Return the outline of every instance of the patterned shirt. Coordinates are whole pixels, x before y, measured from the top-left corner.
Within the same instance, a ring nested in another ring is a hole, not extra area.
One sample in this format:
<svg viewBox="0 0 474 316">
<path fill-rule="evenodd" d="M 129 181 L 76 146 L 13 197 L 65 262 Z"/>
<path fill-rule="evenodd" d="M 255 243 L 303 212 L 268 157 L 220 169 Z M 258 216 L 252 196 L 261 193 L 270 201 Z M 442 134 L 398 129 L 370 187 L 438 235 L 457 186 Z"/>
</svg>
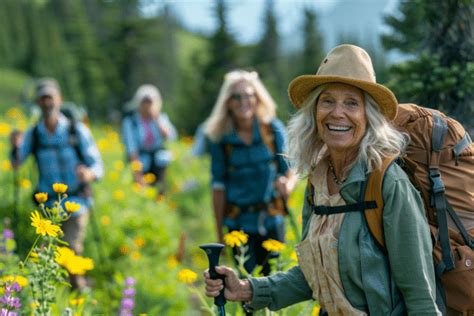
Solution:
<svg viewBox="0 0 474 316">
<path fill-rule="evenodd" d="M 171 153 L 163 148 L 165 140 L 159 131 L 158 124 L 153 121 L 143 121 L 139 113 L 136 112 L 131 115 L 124 118 L 122 125 L 122 135 L 124 144 L 126 148 L 127 155 L 138 154 L 141 162 L 145 171 L 150 170 L 153 158 L 156 166 L 161 167 L 165 167 L 171 162 Z M 170 131 L 170 135 L 167 140 L 174 140 L 177 138 L 177 134 L 176 130 L 165 113 L 160 113 L 159 122 L 162 126 Z"/>
</svg>

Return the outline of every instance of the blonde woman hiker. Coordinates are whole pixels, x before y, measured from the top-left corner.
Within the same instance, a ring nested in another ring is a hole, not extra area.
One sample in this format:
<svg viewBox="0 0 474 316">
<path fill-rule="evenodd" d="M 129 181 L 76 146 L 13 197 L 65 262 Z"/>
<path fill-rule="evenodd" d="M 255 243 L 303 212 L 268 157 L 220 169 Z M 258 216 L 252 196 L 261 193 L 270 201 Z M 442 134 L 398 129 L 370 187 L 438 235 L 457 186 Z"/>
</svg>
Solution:
<svg viewBox="0 0 474 316">
<path fill-rule="evenodd" d="M 215 216 L 218 239 L 222 242 L 224 227 L 229 231 L 241 230 L 249 235 L 248 250 L 249 259 L 245 263 L 246 270 L 251 273 L 256 265 L 264 265 L 263 274 L 269 274 L 269 254 L 262 246 L 262 242 L 268 239 L 283 241 L 284 235 L 283 204 L 294 188 L 296 181 L 294 173 L 289 167 L 283 155 L 286 149 L 286 130 L 282 123 L 275 116 L 276 105 L 256 73 L 242 70 L 235 70 L 226 74 L 215 105 L 210 116 L 205 123 L 205 133 L 210 142 L 213 205 Z"/>
</svg>

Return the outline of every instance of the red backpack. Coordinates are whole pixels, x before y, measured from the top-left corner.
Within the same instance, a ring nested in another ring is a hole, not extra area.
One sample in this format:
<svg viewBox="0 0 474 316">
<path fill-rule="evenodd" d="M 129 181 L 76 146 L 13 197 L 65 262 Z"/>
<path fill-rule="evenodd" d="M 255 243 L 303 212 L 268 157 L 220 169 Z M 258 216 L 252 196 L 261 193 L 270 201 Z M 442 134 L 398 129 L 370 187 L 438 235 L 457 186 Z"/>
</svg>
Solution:
<svg viewBox="0 0 474 316">
<path fill-rule="evenodd" d="M 368 177 L 365 193 L 365 203 L 376 202 L 376 207 L 364 211 L 371 234 L 380 246 L 385 249 L 383 221 L 383 210 L 382 185 L 385 172 L 392 162 L 396 160 L 406 172 L 412 183 L 420 192 L 423 198 L 427 218 L 434 242 L 433 256 L 437 280 L 437 303 L 441 310 L 446 310 L 446 304 L 449 308 L 466 313 L 474 313 L 474 146 L 469 135 L 460 123 L 436 110 L 421 107 L 414 104 L 399 104 L 398 113 L 393 123 L 397 129 L 409 135 L 411 140 L 405 153 L 402 157 L 387 158 L 383 161 L 382 168 L 374 171 Z M 313 195 L 314 189 L 308 180 L 310 197 Z M 311 206 L 314 200 L 309 199 Z"/>
</svg>

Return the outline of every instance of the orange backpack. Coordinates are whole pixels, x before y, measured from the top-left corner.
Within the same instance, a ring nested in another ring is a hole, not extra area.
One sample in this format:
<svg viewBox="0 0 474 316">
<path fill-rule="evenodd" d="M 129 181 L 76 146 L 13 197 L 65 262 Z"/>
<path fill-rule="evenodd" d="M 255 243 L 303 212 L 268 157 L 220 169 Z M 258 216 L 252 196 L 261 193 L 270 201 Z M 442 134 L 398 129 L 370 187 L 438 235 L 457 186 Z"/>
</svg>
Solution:
<svg viewBox="0 0 474 316">
<path fill-rule="evenodd" d="M 364 212 L 370 232 L 379 245 L 385 250 L 383 227 L 383 210 L 382 185 L 385 172 L 392 162 L 396 160 L 407 174 L 411 182 L 420 192 L 423 198 L 427 218 L 434 242 L 433 256 L 437 280 L 437 302 L 444 315 L 447 307 L 471 315 L 474 311 L 474 146 L 469 135 L 460 123 L 436 110 L 421 107 L 414 104 L 400 104 L 397 116 L 393 123 L 397 129 L 409 135 L 411 140 L 404 155 L 398 158 L 388 158 L 383 161 L 382 168 L 371 173 L 367 181 L 364 200 L 367 205 L 376 202 L 376 208 L 366 208 Z M 310 185 L 309 190 L 311 197 L 314 189 Z"/>
</svg>

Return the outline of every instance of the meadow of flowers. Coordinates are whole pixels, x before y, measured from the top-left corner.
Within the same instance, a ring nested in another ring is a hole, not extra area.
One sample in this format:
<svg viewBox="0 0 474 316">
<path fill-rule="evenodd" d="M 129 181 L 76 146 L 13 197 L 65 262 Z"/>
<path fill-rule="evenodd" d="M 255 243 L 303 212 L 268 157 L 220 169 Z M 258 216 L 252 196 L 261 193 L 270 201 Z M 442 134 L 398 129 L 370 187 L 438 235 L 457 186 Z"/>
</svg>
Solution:
<svg viewBox="0 0 474 316">
<path fill-rule="evenodd" d="M 13 129 L 25 130 L 32 121 L 17 108 L 11 108 L 0 119 L 0 226 L 2 233 L 0 237 L 0 314 L 75 315 L 104 314 L 109 315 L 211 315 L 215 313 L 212 300 L 204 296 L 202 273 L 208 264 L 206 255 L 198 245 L 215 241 L 214 222 L 210 199 L 209 174 L 209 161 L 207 157 L 197 158 L 190 154 L 191 138 L 183 138 L 169 146 L 175 157 L 168 171 L 168 193 L 162 197 L 154 187 L 142 187 L 132 182 L 132 169 L 141 167 L 127 164 L 117 127 L 109 125 L 92 126 L 94 137 L 103 157 L 106 172 L 104 178 L 93 185 L 95 202 L 90 218 L 86 240 L 84 257 L 76 255 L 62 240 L 61 223 L 77 210 L 78 206 L 67 202 L 67 187 L 58 183 L 54 189 L 58 196 L 38 194 L 34 197 L 40 204 L 36 207 L 31 196 L 38 177 L 32 158 L 15 173 L 8 159 L 10 149 L 8 137 Z M 298 234 L 287 224 L 286 245 L 274 240 L 266 240 L 264 245 L 269 251 L 281 253 L 279 257 L 270 261 L 273 272 L 286 270 L 297 263 L 294 247 Z M 241 231 L 225 235 L 226 249 L 221 257 L 221 263 L 232 266 L 242 272 L 247 238 Z M 317 315 L 319 308 L 315 302 L 304 302 L 273 314 L 284 315 Z M 289 202 L 297 222 L 301 226 L 300 210 L 303 198 L 304 183 L 300 184 Z M 87 279 L 89 287 L 80 293 L 72 290 L 68 283 L 68 274 L 84 275 Z M 228 302 L 225 309 L 229 315 L 244 315 L 239 303 Z M 238 266 L 232 260 L 232 247 L 239 247 Z M 45 208 L 43 203 L 50 198 L 57 202 L 53 208 Z M 146 175 L 146 181 L 153 182 L 153 175 Z M 269 315 L 270 311 L 260 311 L 261 315 Z"/>
</svg>

